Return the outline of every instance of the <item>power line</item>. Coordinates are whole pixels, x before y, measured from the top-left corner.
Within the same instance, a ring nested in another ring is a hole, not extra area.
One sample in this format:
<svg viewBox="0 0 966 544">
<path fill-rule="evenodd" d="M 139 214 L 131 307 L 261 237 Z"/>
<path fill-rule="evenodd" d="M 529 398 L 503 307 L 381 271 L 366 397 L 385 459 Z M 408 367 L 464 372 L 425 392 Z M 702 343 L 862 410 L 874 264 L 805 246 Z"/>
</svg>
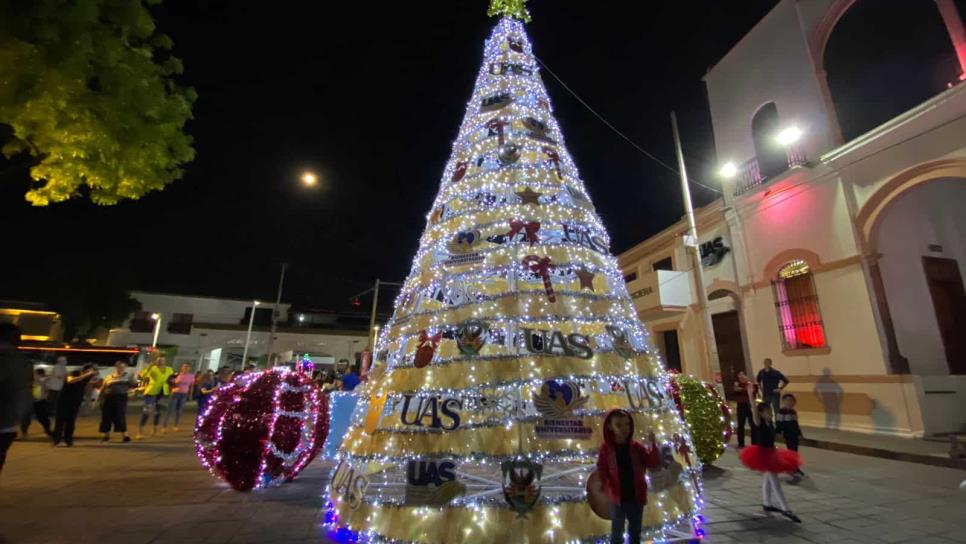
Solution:
<svg viewBox="0 0 966 544">
<path fill-rule="evenodd" d="M 615 127 L 578 95 L 538 57 L 535 54 L 534 57 L 541 66 L 568 92 L 581 104 L 604 124 L 633 147 L 641 153 L 676 175 L 681 175 L 676 169 L 646 150 Z M 722 194 L 720 190 L 697 181 L 689 177 L 688 181 L 693 184 L 718 194 Z"/>
</svg>

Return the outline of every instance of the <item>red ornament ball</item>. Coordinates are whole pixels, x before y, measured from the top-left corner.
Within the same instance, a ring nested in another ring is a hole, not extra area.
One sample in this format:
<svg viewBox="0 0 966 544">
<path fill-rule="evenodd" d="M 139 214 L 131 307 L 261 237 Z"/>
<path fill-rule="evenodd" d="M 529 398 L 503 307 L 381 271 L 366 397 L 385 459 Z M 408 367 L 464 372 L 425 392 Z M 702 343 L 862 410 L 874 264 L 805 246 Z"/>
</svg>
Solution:
<svg viewBox="0 0 966 544">
<path fill-rule="evenodd" d="M 292 480 L 320 452 L 328 433 L 328 398 L 320 392 L 305 373 L 280 367 L 268 371 L 244 375 L 216 390 L 196 425 L 195 432 L 196 451 L 203 466 L 237 490 L 248 490 Z"/>
</svg>

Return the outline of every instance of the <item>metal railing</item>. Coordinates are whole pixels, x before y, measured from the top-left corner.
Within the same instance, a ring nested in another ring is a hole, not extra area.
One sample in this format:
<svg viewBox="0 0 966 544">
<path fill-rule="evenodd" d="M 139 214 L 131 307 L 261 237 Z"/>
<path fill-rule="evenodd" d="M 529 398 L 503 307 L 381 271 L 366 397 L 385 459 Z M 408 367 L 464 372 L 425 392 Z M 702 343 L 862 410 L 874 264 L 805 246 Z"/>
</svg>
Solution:
<svg viewBox="0 0 966 544">
<path fill-rule="evenodd" d="M 752 190 L 756 187 L 776 178 L 781 177 L 784 172 L 768 177 L 762 175 L 757 157 L 753 157 L 738 166 L 735 184 L 734 195 L 738 196 Z M 786 146 L 786 162 L 788 169 L 807 164 L 807 159 L 805 154 L 796 146 Z"/>
</svg>

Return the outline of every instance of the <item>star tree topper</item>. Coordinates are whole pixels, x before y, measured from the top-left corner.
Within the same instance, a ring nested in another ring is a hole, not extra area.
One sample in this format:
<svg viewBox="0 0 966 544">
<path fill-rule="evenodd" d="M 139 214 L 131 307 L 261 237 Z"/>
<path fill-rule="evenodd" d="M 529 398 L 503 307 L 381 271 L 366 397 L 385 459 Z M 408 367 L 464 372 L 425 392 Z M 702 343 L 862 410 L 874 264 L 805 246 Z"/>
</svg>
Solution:
<svg viewBox="0 0 966 544">
<path fill-rule="evenodd" d="M 505 16 L 518 19 L 526 23 L 530 22 L 531 18 L 529 13 L 525 6 L 526 0 L 492 0 L 487 13 L 489 17 L 496 16 L 500 17 Z"/>
</svg>

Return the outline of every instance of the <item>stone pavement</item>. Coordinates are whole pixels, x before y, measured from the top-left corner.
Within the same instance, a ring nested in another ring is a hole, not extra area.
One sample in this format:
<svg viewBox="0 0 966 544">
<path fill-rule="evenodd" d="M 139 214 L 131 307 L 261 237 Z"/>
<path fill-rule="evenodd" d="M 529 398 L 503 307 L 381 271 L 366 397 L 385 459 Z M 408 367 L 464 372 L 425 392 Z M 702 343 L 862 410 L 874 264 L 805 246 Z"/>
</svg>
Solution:
<svg viewBox="0 0 966 544">
<path fill-rule="evenodd" d="M 39 437 L 14 443 L 0 482 L 0 543 L 154 544 L 235 543 L 302 544 L 327 542 L 320 528 L 321 494 L 328 465 L 315 461 L 295 482 L 256 493 L 236 493 L 201 469 L 195 457 L 188 431 L 128 444 L 100 444 L 96 439 L 94 416 L 86 416 L 80 421 L 76 446 L 53 449 Z M 809 478 L 796 485 L 785 485 L 786 497 L 805 523 L 800 525 L 760 514 L 760 476 L 742 468 L 732 450 L 706 473 L 708 542 L 844 543 L 912 542 L 933 543 L 966 542 L 966 494 L 958 490 L 959 482 L 966 478 L 966 471 L 803 448 Z"/>
</svg>

